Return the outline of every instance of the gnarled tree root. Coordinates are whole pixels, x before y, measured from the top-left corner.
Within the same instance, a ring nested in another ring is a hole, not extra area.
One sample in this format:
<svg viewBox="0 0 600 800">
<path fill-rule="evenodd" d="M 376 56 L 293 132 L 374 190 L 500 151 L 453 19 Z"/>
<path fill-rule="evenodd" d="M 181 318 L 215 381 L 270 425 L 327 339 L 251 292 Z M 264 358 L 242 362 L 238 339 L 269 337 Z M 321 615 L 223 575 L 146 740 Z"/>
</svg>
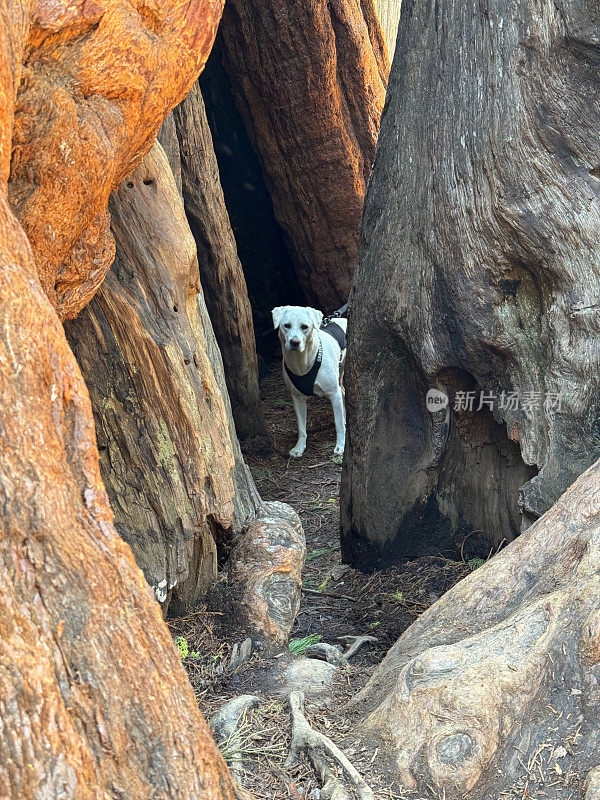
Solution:
<svg viewBox="0 0 600 800">
<path fill-rule="evenodd" d="M 304 714 L 304 695 L 296 691 L 288 695 L 292 718 L 292 739 L 289 756 L 286 761 L 286 766 L 293 766 L 298 760 L 299 753 L 305 751 L 322 783 L 321 800 L 351 800 L 352 794 L 337 774 L 332 762 L 339 767 L 360 800 L 375 800 L 372 791 L 358 772 L 343 753 L 327 736 L 311 728 Z"/>
<path fill-rule="evenodd" d="M 597 711 L 600 697 L 600 461 L 577 480 L 561 499 L 521 537 L 450 590 L 405 632 L 351 704 L 364 720 L 356 729 L 388 756 L 390 769 L 401 786 L 421 791 L 430 786 L 450 800 L 503 800 L 528 794 L 563 800 L 585 796 L 579 784 L 587 774 L 586 800 L 600 799 Z M 534 784 L 540 789 L 535 795 L 529 787 Z"/>
<path fill-rule="evenodd" d="M 597 766 L 589 772 L 586 780 L 585 791 L 586 789 L 585 800 L 600 800 L 600 766 Z"/>
</svg>

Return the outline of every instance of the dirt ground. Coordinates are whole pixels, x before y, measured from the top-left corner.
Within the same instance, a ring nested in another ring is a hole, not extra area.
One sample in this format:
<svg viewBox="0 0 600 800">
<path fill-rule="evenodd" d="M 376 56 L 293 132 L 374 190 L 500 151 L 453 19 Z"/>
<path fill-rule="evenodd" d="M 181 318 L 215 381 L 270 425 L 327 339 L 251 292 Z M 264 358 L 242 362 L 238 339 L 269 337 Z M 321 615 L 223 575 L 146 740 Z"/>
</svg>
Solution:
<svg viewBox="0 0 600 800">
<path fill-rule="evenodd" d="M 288 452 L 295 442 L 296 427 L 292 403 L 276 365 L 261 384 L 264 408 L 274 448 L 269 457 L 247 454 L 247 460 L 262 498 L 266 500 L 287 501 L 300 515 L 306 536 L 307 550 L 301 608 L 291 636 L 292 647 L 311 635 L 333 645 L 346 644 L 338 638 L 347 635 L 371 635 L 377 640 L 364 646 L 351 661 L 351 669 L 338 670 L 329 702 L 318 705 L 307 703 L 306 709 L 309 722 L 343 748 L 380 800 L 407 797 L 378 774 L 375 754 L 356 749 L 351 722 L 344 716 L 343 705 L 364 683 L 390 647 L 414 619 L 478 564 L 451 561 L 440 557 L 424 558 L 368 575 L 341 565 L 339 542 L 339 486 L 341 466 L 332 461 L 334 441 L 333 417 L 329 401 L 315 398 L 309 402 L 307 450 L 300 460 L 289 459 Z M 259 651 L 234 670 L 227 667 L 233 643 L 219 614 L 201 610 L 186 618 L 169 621 L 203 713 L 208 719 L 225 701 L 245 692 L 260 696 L 261 706 L 248 714 L 235 741 L 227 742 L 222 748 L 227 761 L 235 760 L 234 751 L 242 751 L 244 784 L 255 797 L 273 800 L 319 800 L 319 784 L 308 762 L 290 769 L 284 765 L 289 749 L 291 725 L 287 702 L 273 676 L 289 654 L 269 659 Z"/>
</svg>

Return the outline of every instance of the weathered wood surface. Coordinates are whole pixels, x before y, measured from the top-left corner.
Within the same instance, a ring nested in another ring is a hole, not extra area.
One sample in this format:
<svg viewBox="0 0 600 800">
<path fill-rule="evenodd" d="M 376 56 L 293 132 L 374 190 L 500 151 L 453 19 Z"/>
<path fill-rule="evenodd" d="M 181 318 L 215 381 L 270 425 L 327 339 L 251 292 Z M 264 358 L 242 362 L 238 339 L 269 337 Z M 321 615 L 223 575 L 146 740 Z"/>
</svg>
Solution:
<svg viewBox="0 0 600 800">
<path fill-rule="evenodd" d="M 213 743 L 160 612 L 126 544 L 117 535 L 99 473 L 93 425 L 87 392 L 58 320 L 38 282 L 28 243 L 9 214 L 3 197 L 1 214 L 0 348 L 5 355 L 0 361 L 0 394 L 2 401 L 0 464 L 0 577 L 4 588 L 0 600 L 0 698 L 0 796 L 7 798 L 44 796 L 92 799 L 126 787 L 130 796 L 177 798 L 233 798 L 235 792 L 224 764 Z"/>
<path fill-rule="evenodd" d="M 164 151 L 172 171 L 176 186 L 180 194 L 182 194 L 181 160 L 179 146 L 173 111 L 165 119 L 157 135 L 157 139 Z"/>
<path fill-rule="evenodd" d="M 277 644 L 285 643 L 298 610 L 301 571 L 305 553 L 302 525 L 294 511 L 283 504 L 263 504 L 240 450 L 225 381 L 223 364 L 202 292 L 195 245 L 166 155 L 158 143 L 111 197 L 110 208 L 117 249 L 116 261 L 94 300 L 65 328 L 89 388 L 95 417 L 102 472 L 120 534 L 130 545 L 137 561 L 165 611 L 189 612 L 204 598 L 217 577 L 217 545 L 233 552 L 227 568 L 230 597 L 225 601 L 242 623 Z M 257 539 L 264 543 L 264 559 L 257 555 Z M 252 564 L 246 564 L 242 556 L 252 554 Z"/>
<path fill-rule="evenodd" d="M 310 302 L 332 311 L 347 300 L 356 263 L 358 230 L 366 185 L 373 161 L 389 68 L 387 56 L 372 0 L 360 5 L 354 0 L 319 1 L 312 3 L 291 3 L 280 0 L 233 0 L 227 2 L 221 27 L 224 63 L 231 79 L 233 91 L 254 146 L 260 156 L 277 218 L 288 237 L 300 283 Z"/>
<path fill-rule="evenodd" d="M 405 632 L 373 675 L 365 689 L 353 701 L 354 709 L 363 719 L 359 728 L 401 786 L 418 789 L 418 797 L 454 800 L 508 800 L 525 797 L 565 798 L 595 800 L 600 794 L 600 734 L 597 715 L 600 694 L 600 462 L 595 463 L 555 505 L 522 536 L 443 596 Z M 587 793 L 583 782 L 588 775 Z"/>
<path fill-rule="evenodd" d="M 575 0 L 510 3 L 506 0 L 484 7 L 474 0 L 437 4 L 404 1 L 396 56 L 362 228 L 362 244 L 351 313 L 346 378 L 348 442 L 341 486 L 344 557 L 362 566 L 439 549 L 453 552 L 472 531 L 481 531 L 490 547 L 512 537 L 548 509 L 570 483 L 600 455 L 600 271 L 598 267 L 600 124 L 598 52 L 599 5 Z M 495 412 L 475 410 L 430 414 L 424 400 L 430 386 L 447 392 L 453 405 L 459 390 L 496 394 Z M 502 393 L 519 393 L 519 408 L 500 408 Z M 545 404 L 562 394 L 560 411 Z"/>
<path fill-rule="evenodd" d="M 130 796 L 181 798 L 233 798 L 234 790 L 224 764 L 213 743 L 160 612 L 129 549 L 112 527 L 112 516 L 100 477 L 91 412 L 87 392 L 58 320 L 38 282 L 28 242 L 10 215 L 3 197 L 0 214 L 1 318 L 0 325 L 0 394 L 2 401 L 0 464 L 0 577 L 2 581 L 0 637 L 0 797 L 39 797 L 93 798 L 126 786 Z"/>
<path fill-rule="evenodd" d="M 210 56 L 199 80 L 219 169 L 219 177 L 232 227 L 235 234 L 237 251 L 242 264 L 252 310 L 259 354 L 268 359 L 278 354 L 279 343 L 273 331 L 271 310 L 276 306 L 286 304 L 306 304 L 285 239 L 285 234 L 275 217 L 273 206 L 259 158 L 252 145 L 232 92 L 230 80 L 222 61 L 221 36 L 218 35 Z"/>
<path fill-rule="evenodd" d="M 3 3 L 3 28 L 14 19 L 27 46 L 16 99 L 9 200 L 32 245 L 42 285 L 63 319 L 73 317 L 97 291 L 115 255 L 106 206 L 111 190 L 122 181 L 151 146 L 164 116 L 187 92 L 203 67 L 213 43 L 224 0 L 192 0 L 186 4 L 173 0 L 149 4 L 142 0 L 105 0 L 101 2 L 31 0 L 25 4 Z"/>
<path fill-rule="evenodd" d="M 395 50 L 402 0 L 375 0 L 375 6 L 386 42 L 390 59 L 392 61 Z"/>
<path fill-rule="evenodd" d="M 201 291 L 195 245 L 167 158 L 158 142 L 140 165 L 111 196 L 112 229 L 117 245 L 115 262 L 96 298 L 67 327 L 69 339 L 89 388 L 95 416 L 102 471 L 119 532 L 128 543 L 161 603 L 174 597 L 177 603 L 192 608 L 216 577 L 216 536 L 232 525 L 234 487 L 231 475 L 234 461 L 224 403 L 208 357 L 204 330 L 198 308 L 198 296 Z"/>
<path fill-rule="evenodd" d="M 234 486 L 232 527 L 231 532 L 235 539 L 254 518 L 262 502 L 249 469 L 245 462 L 238 439 L 226 382 L 223 362 L 202 291 L 198 296 L 198 311 L 202 323 L 206 345 L 206 352 L 212 367 L 213 374 L 222 396 L 227 420 L 229 434 L 234 460 L 234 469 L 232 475 Z"/>
<path fill-rule="evenodd" d="M 240 263 L 220 183 L 219 172 L 200 87 L 197 82 L 188 95 L 173 112 L 180 149 L 182 191 L 187 218 L 196 243 L 201 278 L 205 299 L 224 364 L 225 376 L 238 436 L 242 439 L 250 437 L 266 437 L 267 433 L 260 400 L 257 359 L 252 314 L 242 267 Z"/>
<path fill-rule="evenodd" d="M 84 800 L 110 797 L 231 800 L 239 795 L 213 743 L 160 612 L 127 545 L 117 536 L 101 479 L 89 395 L 58 318 L 40 284 L 30 244 L 8 205 L 7 194 L 14 103 L 26 47 L 27 15 L 32 5 L 9 2 L 0 7 L 0 340 L 0 776 L 0 797 L 5 799 L 42 797 Z"/>
<path fill-rule="evenodd" d="M 246 626 L 280 648 L 286 645 L 300 607 L 302 582 L 301 576 L 306 554 L 305 538 L 301 522 L 296 512 L 288 505 L 276 501 L 263 503 L 243 534 L 238 536 L 227 563 L 228 589 L 236 606 L 235 611 Z"/>
</svg>

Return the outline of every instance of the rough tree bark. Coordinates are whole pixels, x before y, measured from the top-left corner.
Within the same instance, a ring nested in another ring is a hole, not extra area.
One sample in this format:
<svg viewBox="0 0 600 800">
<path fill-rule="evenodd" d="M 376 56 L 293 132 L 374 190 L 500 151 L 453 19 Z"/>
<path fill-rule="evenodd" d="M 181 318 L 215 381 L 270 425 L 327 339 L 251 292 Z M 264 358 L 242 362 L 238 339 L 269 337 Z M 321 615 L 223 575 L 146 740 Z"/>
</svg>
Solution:
<svg viewBox="0 0 600 800">
<path fill-rule="evenodd" d="M 159 143 L 111 197 L 110 210 L 117 251 L 115 262 L 96 297 L 67 327 L 69 340 L 88 384 L 95 416 L 102 474 L 115 515 L 117 529 L 130 546 L 158 600 L 176 613 L 193 610 L 217 578 L 217 544 L 233 548 L 228 587 L 245 622 L 271 640 L 285 642 L 298 609 L 301 571 L 305 551 L 303 533 L 297 515 L 284 504 L 262 503 L 239 449 L 220 356 L 202 294 L 195 245 L 169 163 Z M 252 553 L 253 576 L 244 565 L 255 542 L 265 541 L 265 552 Z"/>
<path fill-rule="evenodd" d="M 387 53 L 372 0 L 343 0 L 291 3 L 280 0 L 231 0 L 226 6 L 221 28 L 224 60 L 238 104 L 254 146 L 260 154 L 277 219 L 288 236 L 299 280 L 310 301 L 332 311 L 347 299 L 356 263 L 358 229 L 366 186 L 373 160 L 389 69 Z"/>
<path fill-rule="evenodd" d="M 7 2 L 0 7 L 0 429 L 0 665 L 0 798 L 54 798 L 143 797 L 232 799 L 237 793 L 203 720 L 165 624 L 127 545 L 117 535 L 101 478 L 88 393 L 57 316 L 41 286 L 29 241 L 9 208 L 7 192 L 13 125 L 13 106 L 20 82 L 31 3 Z M 207 19 L 189 20 L 191 35 L 195 24 L 206 29 Z"/>
<path fill-rule="evenodd" d="M 418 796 L 454 800 L 509 800 L 528 797 L 596 800 L 600 795 L 600 732 L 598 726 L 600 684 L 600 461 L 575 482 L 558 502 L 522 536 L 456 586 L 413 623 L 388 654 L 363 691 L 352 702 L 355 712 L 363 716 L 360 732 L 378 748 L 379 755 L 403 787 L 419 789 Z"/>
<path fill-rule="evenodd" d="M 106 0 L 102 3 L 62 0 L 47 2 L 30 0 L 23 18 L 26 57 L 16 100 L 9 200 L 31 243 L 42 284 L 62 319 L 74 317 L 98 289 L 115 256 L 107 209 L 108 196 L 149 149 L 167 112 L 183 98 L 198 75 L 210 52 L 224 0 L 193 0 L 189 4 L 173 0 L 150 4 L 142 0 Z M 8 17 L 12 4 L 2 10 Z"/>
<path fill-rule="evenodd" d="M 489 546 L 511 539 L 552 505 L 570 483 L 600 455 L 600 304 L 600 271 L 598 267 L 600 125 L 598 52 L 599 6 L 582 0 L 499 2 L 484 7 L 478 2 L 417 3 L 405 0 L 400 24 L 398 47 L 362 229 L 361 255 L 352 305 L 346 377 L 349 436 L 342 482 L 342 532 L 344 557 L 360 566 L 439 549 L 450 552 L 473 531 L 482 532 Z M 429 387 L 450 395 L 450 409 L 429 413 L 425 399 Z M 453 410 L 458 391 L 477 393 L 474 410 Z M 493 410 L 478 410 L 480 390 L 497 395 Z M 517 409 L 506 399 L 511 391 L 520 394 Z M 551 407 L 561 393 L 561 410 Z"/>
<path fill-rule="evenodd" d="M 213 743 L 160 612 L 127 546 L 112 527 L 112 516 L 100 476 L 91 410 L 86 389 L 57 317 L 40 287 L 28 242 L 7 207 L 5 186 L 0 204 L 0 354 L 0 397 L 2 402 L 0 464 L 0 578 L 4 587 L 0 597 L 0 788 L 1 798 L 36 797 L 94 798 L 127 792 L 128 796 L 178 798 L 233 798 L 235 792 L 224 764 Z"/>
<path fill-rule="evenodd" d="M 112 195 L 109 207 L 116 246 L 116 259 L 96 297 L 67 328 L 68 338 L 86 380 L 94 409 L 102 472 L 119 531 L 130 547 L 160 602 L 174 600 L 182 606 L 193 607 L 216 578 L 216 537 L 232 525 L 234 487 L 231 475 L 234 462 L 224 403 L 210 362 L 197 300 L 201 289 L 195 245 L 172 173 L 163 149 L 157 142 L 146 158 Z"/>
<path fill-rule="evenodd" d="M 180 149 L 182 189 L 186 215 L 197 247 L 201 281 L 205 292 L 205 299 L 224 363 L 226 381 L 238 435 L 242 439 L 268 436 L 260 401 L 257 358 L 252 314 L 243 271 L 238 255 L 220 183 L 219 172 L 200 87 L 197 82 L 188 95 L 173 112 Z"/>
</svg>

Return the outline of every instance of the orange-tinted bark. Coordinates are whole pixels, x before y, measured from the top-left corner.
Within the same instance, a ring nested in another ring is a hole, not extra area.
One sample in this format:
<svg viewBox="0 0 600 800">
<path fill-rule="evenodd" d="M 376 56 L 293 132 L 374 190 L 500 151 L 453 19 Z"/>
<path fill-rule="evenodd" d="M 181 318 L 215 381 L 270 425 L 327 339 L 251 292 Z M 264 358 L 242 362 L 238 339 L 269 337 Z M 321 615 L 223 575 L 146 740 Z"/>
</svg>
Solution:
<svg viewBox="0 0 600 800">
<path fill-rule="evenodd" d="M 186 93 L 201 70 L 212 47 L 224 0 L 163 0 L 159 3 L 144 0 L 40 0 L 31 4 L 31 15 L 21 23 L 21 32 L 25 37 L 22 73 L 15 106 L 9 200 L 31 243 L 42 285 L 62 319 L 74 317 L 98 289 L 115 255 L 107 209 L 108 195 L 147 153 L 166 114 Z M 5 10 L 7 28 L 18 24 L 16 9 Z"/>
<path fill-rule="evenodd" d="M 204 722 L 159 609 L 127 545 L 117 536 L 101 479 L 89 396 L 57 315 L 40 285 L 32 248 L 7 203 L 7 189 L 13 104 L 25 54 L 24 37 L 30 8 L 20 1 L 1 5 L 0 58 L 0 584 L 0 798 L 160 798 L 231 799 L 237 792 Z M 64 215 L 73 211 L 65 188 Z M 193 38 L 193 27 L 183 38 Z"/>
<path fill-rule="evenodd" d="M 285 0 L 231 0 L 226 5 L 222 25 L 225 65 L 230 75 L 234 92 L 255 149 L 259 152 L 278 221 L 287 234 L 301 284 L 310 301 L 332 310 L 347 300 L 357 259 L 358 231 L 366 185 L 373 161 L 390 65 L 372 3 L 365 0 L 366 14 L 358 3 L 345 0 L 289 3 Z"/>
</svg>

